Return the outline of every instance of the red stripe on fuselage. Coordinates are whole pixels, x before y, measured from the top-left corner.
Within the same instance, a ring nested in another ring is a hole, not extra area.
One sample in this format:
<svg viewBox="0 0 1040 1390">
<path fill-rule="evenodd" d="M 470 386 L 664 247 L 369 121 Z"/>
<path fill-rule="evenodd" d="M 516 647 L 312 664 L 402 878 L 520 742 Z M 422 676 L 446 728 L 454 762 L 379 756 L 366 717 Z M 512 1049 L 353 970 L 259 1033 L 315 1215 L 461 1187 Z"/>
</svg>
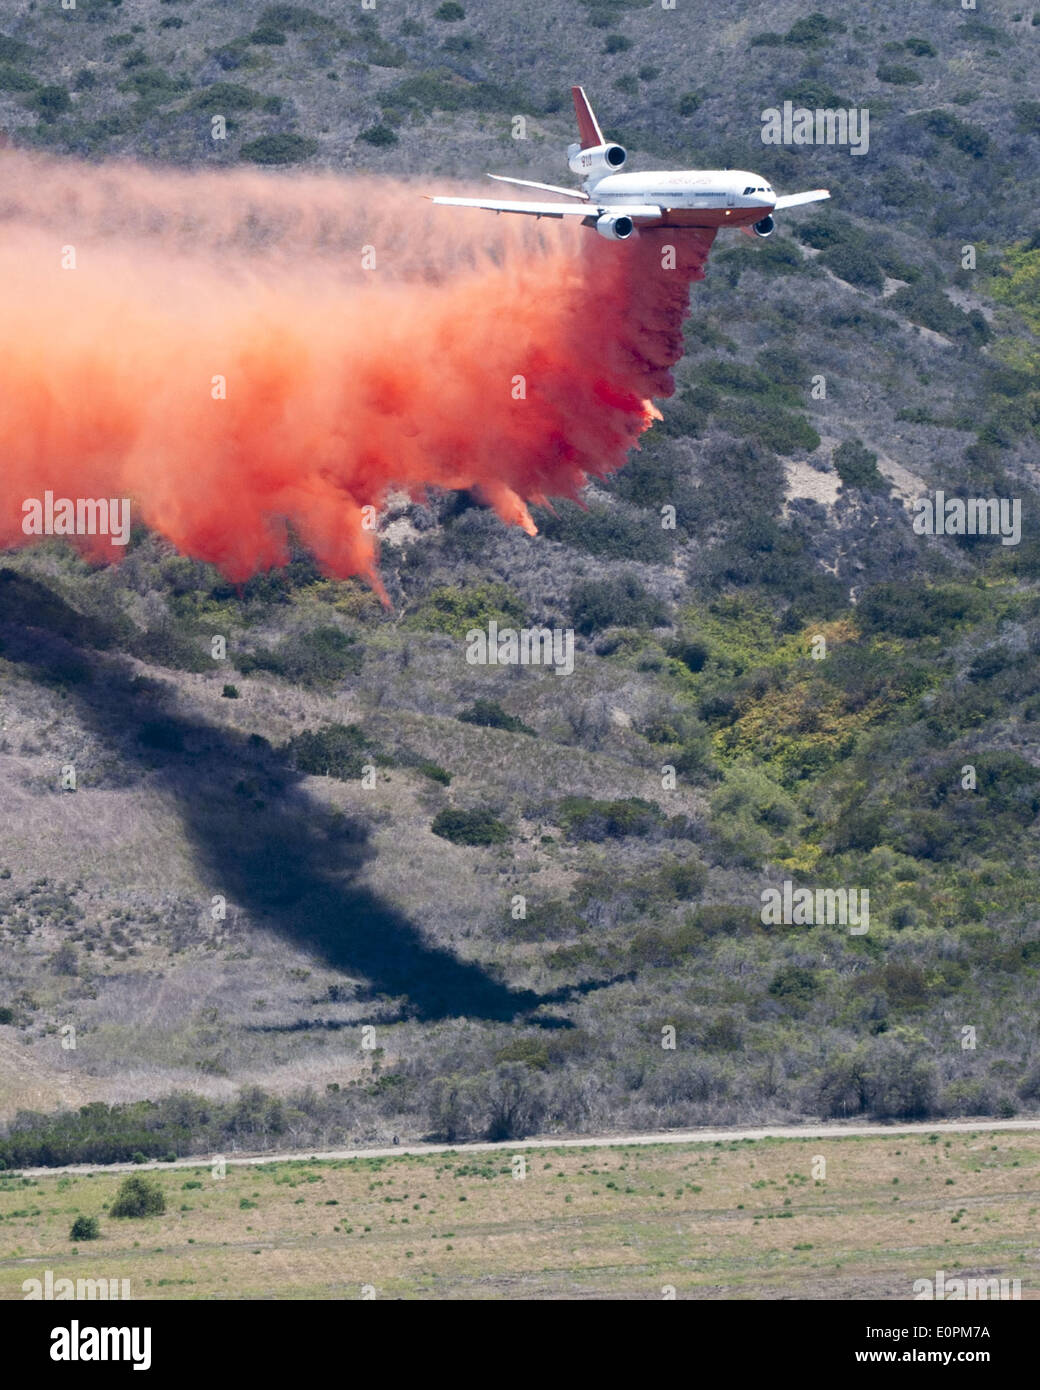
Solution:
<svg viewBox="0 0 1040 1390">
<path fill-rule="evenodd" d="M 689 227 L 720 228 L 753 224 L 771 214 L 774 208 L 767 205 L 753 208 L 741 208 L 721 209 L 716 207 L 699 209 L 664 209 L 661 218 L 649 219 L 637 218 L 638 225 L 652 227 Z"/>
</svg>

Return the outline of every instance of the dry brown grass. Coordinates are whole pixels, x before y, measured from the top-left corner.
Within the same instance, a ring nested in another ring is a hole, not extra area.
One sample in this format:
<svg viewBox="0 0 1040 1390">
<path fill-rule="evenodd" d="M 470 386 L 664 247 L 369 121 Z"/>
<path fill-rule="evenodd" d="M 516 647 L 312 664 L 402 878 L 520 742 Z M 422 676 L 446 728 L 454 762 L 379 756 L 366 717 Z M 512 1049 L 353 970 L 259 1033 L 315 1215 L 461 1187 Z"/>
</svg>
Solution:
<svg viewBox="0 0 1040 1390">
<path fill-rule="evenodd" d="M 617 1297 L 659 1299 L 668 1285 L 687 1298 L 911 1298 L 913 1281 L 936 1272 L 1021 1278 L 1023 1299 L 1040 1297 L 1040 1270 L 1035 1237 L 1040 1201 L 1040 1133 L 913 1136 L 526 1151 L 527 1178 L 513 1178 L 508 1151 L 233 1168 L 219 1181 L 205 1167 L 158 1174 L 169 1204 L 166 1216 L 145 1221 L 111 1221 L 104 1213 L 120 1177 L 46 1178 L 30 1187 L 8 1181 L 0 1195 L 0 1296 L 18 1299 L 22 1281 L 50 1268 L 56 1277 L 129 1277 L 134 1298 L 289 1298 L 360 1297 L 363 1284 L 375 1287 L 377 1297 L 457 1299 Z M 77 1212 L 101 1215 L 103 1239 L 70 1254 L 68 1228 Z M 826 1180 L 811 1178 L 816 1155 L 827 1159 Z"/>
</svg>

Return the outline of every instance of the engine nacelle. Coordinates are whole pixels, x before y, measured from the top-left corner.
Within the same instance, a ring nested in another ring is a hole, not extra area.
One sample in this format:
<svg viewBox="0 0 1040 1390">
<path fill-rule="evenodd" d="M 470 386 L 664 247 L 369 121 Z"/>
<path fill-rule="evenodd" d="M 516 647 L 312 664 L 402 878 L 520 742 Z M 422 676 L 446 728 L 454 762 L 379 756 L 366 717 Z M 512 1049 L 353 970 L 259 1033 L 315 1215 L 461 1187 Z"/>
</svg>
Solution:
<svg viewBox="0 0 1040 1390">
<path fill-rule="evenodd" d="M 576 145 L 570 146 L 568 150 L 568 160 L 570 171 L 586 179 L 593 178 L 620 171 L 627 158 L 627 152 L 619 145 L 610 143 L 583 149 Z"/>
<path fill-rule="evenodd" d="M 604 213 L 597 220 L 595 225 L 598 233 L 608 240 L 618 241 L 627 239 L 633 235 L 634 225 L 632 218 L 627 215 L 616 213 Z"/>
<path fill-rule="evenodd" d="M 763 238 L 769 237 L 775 231 L 775 223 L 772 215 L 767 216 L 753 224 L 752 230 L 756 236 Z"/>
</svg>

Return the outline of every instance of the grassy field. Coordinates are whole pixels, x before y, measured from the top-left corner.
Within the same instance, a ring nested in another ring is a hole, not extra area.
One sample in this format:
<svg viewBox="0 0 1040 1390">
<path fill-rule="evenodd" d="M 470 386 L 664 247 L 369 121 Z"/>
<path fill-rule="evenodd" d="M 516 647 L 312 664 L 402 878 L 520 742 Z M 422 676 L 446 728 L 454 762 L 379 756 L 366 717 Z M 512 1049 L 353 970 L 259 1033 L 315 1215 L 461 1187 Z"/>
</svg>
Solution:
<svg viewBox="0 0 1040 1390">
<path fill-rule="evenodd" d="M 430 277 L 467 262 L 470 225 L 493 252 L 504 219 L 420 206 L 459 178 L 488 193 L 485 170 L 559 183 L 575 128 L 567 89 L 580 81 L 634 167 L 756 169 L 782 192 L 827 186 L 833 200 L 783 217 L 771 241 L 721 237 L 691 298 L 674 393 L 623 468 L 536 515 L 538 536 L 504 524 L 474 493 L 390 494 L 379 521 L 385 606 L 358 580 L 331 580 L 295 539 L 290 564 L 238 585 L 137 527 L 118 566 L 90 565 L 59 538 L 0 556 L 0 1157 L 10 1168 L 51 1161 L 330 1148 L 601 1134 L 830 1120 L 1040 1116 L 1040 471 L 1039 223 L 1040 101 L 1034 100 L 1038 3 L 831 6 L 759 0 L 663 8 L 652 0 L 584 0 L 578 7 L 404 0 L 369 11 L 324 0 L 251 7 L 119 0 L 9 0 L 0 19 L 0 145 L 89 160 L 133 158 L 149 170 L 247 171 L 252 194 L 228 221 L 186 184 L 164 213 L 91 173 L 97 200 L 27 188 L 24 215 L 48 245 L 112 243 L 116 227 L 139 226 L 140 246 L 281 284 L 280 256 L 335 285 L 358 246 L 381 244 L 379 266 Z M 364 1267 L 385 1226 L 331 1232 L 358 1198 L 345 1192 L 316 1236 L 283 1224 L 272 1202 L 239 1209 L 238 1179 L 185 1192 L 133 1255 L 159 1289 L 154 1243 L 200 1257 L 223 1203 L 320 1280 L 410 1293 L 429 1267 L 448 1290 L 498 1289 L 494 1245 L 472 1238 L 486 1286 L 419 1203 L 399 1256 Z M 695 1278 L 708 1290 L 774 1277 L 754 1244 L 718 1272 L 685 1231 L 713 1189 L 680 1197 L 662 1175 L 669 1214 L 695 1198 L 675 1254 L 641 1206 L 646 1239 L 618 1234 L 641 1189 L 588 1216 L 613 1261 L 631 1258 L 631 1293 Z M 501 1274 L 545 1291 L 598 1289 L 594 1251 L 566 1261 L 553 1218 L 586 1202 L 577 1171 L 544 1215 L 547 1248 L 515 1256 L 505 1225 Z M 575 631 L 575 671 L 467 663 L 465 631 L 492 621 Z M 911 502 L 937 492 L 1022 502 L 1022 543 L 914 531 Z M 871 150 L 763 144 L 762 112 L 784 103 L 870 111 Z M 762 921 L 762 894 L 782 884 L 870 892 L 870 932 Z M 775 1278 L 835 1289 L 843 1238 L 794 1237 Z M 183 1256 L 173 1293 L 264 1290 L 244 1230 L 241 1263 L 202 1277 Z M 67 1253 L 65 1213 L 5 1223 L 26 1259 Z M 310 219 L 285 166 L 327 175 L 350 213 Z M 368 176 L 388 177 L 414 213 L 390 228 Z M 723 1219 L 733 1260 L 753 1205 L 737 1197 Z M 534 1169 L 494 1210 L 515 1212 L 542 1189 Z M 132 1233 L 106 1218 L 95 1260 Z M 5 234 L 22 214 L 14 178 L 5 181 Z M 906 1175 L 881 1204 L 902 1220 Z M 562 248 L 563 229 L 538 223 L 531 237 Z M 106 1200 L 100 1177 L 67 1198 Z M 865 1285 L 889 1291 L 880 1264 Z"/>
<path fill-rule="evenodd" d="M 166 1215 L 138 1220 L 110 1219 L 106 1212 L 124 1175 L 27 1179 L 9 1175 L 0 1186 L 0 1298 L 19 1299 L 27 1278 L 126 1278 L 133 1298 L 361 1298 L 369 1285 L 377 1298 L 496 1299 L 665 1298 L 669 1288 L 687 1298 L 911 1298 L 914 1279 L 958 1276 L 1020 1278 L 1024 1300 L 1039 1296 L 1040 1260 L 1036 1236 L 1040 1206 L 1040 1133 L 968 1133 L 526 1151 L 526 1175 L 516 1178 L 509 1150 L 233 1168 L 216 1180 L 207 1166 L 153 1174 L 166 1194 Z M 77 1214 L 100 1216 L 101 1240 L 74 1246 L 67 1237 Z"/>
</svg>

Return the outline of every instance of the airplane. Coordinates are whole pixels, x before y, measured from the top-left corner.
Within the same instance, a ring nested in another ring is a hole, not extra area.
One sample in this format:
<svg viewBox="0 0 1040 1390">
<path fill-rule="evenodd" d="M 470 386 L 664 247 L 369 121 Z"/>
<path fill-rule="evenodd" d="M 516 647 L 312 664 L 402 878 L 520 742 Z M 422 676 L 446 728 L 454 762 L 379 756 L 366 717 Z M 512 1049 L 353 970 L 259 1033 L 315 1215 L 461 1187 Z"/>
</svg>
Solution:
<svg viewBox="0 0 1040 1390">
<path fill-rule="evenodd" d="M 626 241 L 640 228 L 709 228 L 738 227 L 749 235 L 766 238 L 775 230 L 773 212 L 829 198 L 826 188 L 778 197 L 765 177 L 743 170 L 650 171 L 645 174 L 620 173 L 628 154 L 621 145 L 606 141 L 583 88 L 575 85 L 571 88 L 581 141 L 567 147 L 568 167 L 584 181 L 581 191 L 533 181 L 491 174 L 490 179 L 578 199 L 578 204 L 434 196 L 430 200 L 436 204 L 553 218 L 576 217 L 610 241 Z"/>
</svg>

